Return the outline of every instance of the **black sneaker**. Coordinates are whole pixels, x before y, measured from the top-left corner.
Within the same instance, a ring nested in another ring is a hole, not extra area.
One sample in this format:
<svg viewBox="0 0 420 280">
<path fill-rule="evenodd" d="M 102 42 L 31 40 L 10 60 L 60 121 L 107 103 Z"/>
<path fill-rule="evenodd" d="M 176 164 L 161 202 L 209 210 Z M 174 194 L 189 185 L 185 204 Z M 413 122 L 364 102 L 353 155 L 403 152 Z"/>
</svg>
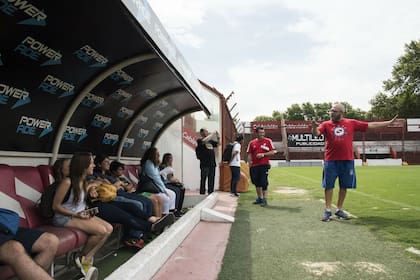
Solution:
<svg viewBox="0 0 420 280">
<path fill-rule="evenodd" d="M 261 200 L 260 206 L 262 207 L 266 207 L 267 205 L 267 200 L 264 198 L 262 199 Z"/>
<path fill-rule="evenodd" d="M 337 210 L 335 213 L 336 216 L 341 219 L 346 220 L 350 219 L 349 215 L 348 215 L 342 210 Z"/>
<path fill-rule="evenodd" d="M 152 226 L 151 231 L 154 233 L 158 233 L 158 234 L 162 233 L 165 229 L 165 228 L 174 223 L 175 219 L 175 216 L 171 213 L 165 215 L 155 223 Z"/>
<path fill-rule="evenodd" d="M 326 222 L 330 221 L 331 215 L 332 215 L 331 211 L 329 211 L 325 210 L 322 220 L 322 221 Z"/>
<path fill-rule="evenodd" d="M 258 197 L 259 198 L 255 198 L 257 199 L 252 203 L 255 204 L 261 204 L 262 200 L 262 199 Z"/>
</svg>

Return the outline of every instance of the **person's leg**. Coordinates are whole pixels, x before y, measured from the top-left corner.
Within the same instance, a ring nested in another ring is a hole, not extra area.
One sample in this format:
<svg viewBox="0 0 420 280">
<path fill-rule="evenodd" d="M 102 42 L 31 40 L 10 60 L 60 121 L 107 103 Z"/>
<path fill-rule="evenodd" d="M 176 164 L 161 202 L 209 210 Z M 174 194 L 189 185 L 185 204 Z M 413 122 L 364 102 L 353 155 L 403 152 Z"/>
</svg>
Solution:
<svg viewBox="0 0 420 280">
<path fill-rule="evenodd" d="M 178 209 L 179 207 L 181 196 L 181 192 L 179 188 L 175 186 L 174 186 L 171 184 L 166 184 L 166 187 L 170 190 L 172 190 L 175 194 L 176 199 L 175 200 L 175 209 Z"/>
<path fill-rule="evenodd" d="M 169 189 L 166 190 L 169 196 L 169 210 L 174 210 L 177 208 L 175 207 L 176 201 L 176 196 L 175 192 Z"/>
<path fill-rule="evenodd" d="M 89 234 L 88 239 L 82 252 L 84 253 L 86 263 L 90 263 L 93 262 L 93 258 L 96 253 L 103 245 L 113 230 L 112 225 L 98 217 L 94 216 L 94 217 L 88 219 L 72 218 L 69 222 L 65 224 L 65 227 L 73 227 L 81 230 Z"/>
<path fill-rule="evenodd" d="M 326 210 L 331 210 L 332 199 L 333 195 L 333 188 L 326 188 L 324 189 L 325 201 L 325 206 Z"/>
<path fill-rule="evenodd" d="M 56 235 L 49 233 L 43 233 L 35 242 L 32 246 L 31 253 L 35 255 L 33 258 L 36 263 L 46 270 L 48 270 L 55 257 L 59 243 L 59 239 Z"/>
<path fill-rule="evenodd" d="M 161 197 L 155 194 L 151 194 L 150 197 L 151 200 L 153 204 L 153 212 L 154 216 L 158 217 L 158 218 L 162 217 L 163 201 Z"/>
<path fill-rule="evenodd" d="M 0 245 L 0 261 L 10 265 L 16 274 L 18 279 L 52 279 L 49 274 L 30 257 L 25 250 L 24 246 L 19 242 L 14 240 L 10 240 Z"/>
<path fill-rule="evenodd" d="M 231 193 L 236 195 L 237 193 L 237 185 L 240 179 L 240 167 L 234 166 L 230 166 L 231 172 L 231 190 L 230 188 Z"/>
<path fill-rule="evenodd" d="M 343 204 L 346 196 L 347 190 L 347 188 L 340 188 L 339 190 L 337 206 L 338 209 L 342 209 L 343 208 Z"/>
<path fill-rule="evenodd" d="M 324 188 L 325 204 L 325 208 L 324 215 L 322 219 L 322 221 L 330 221 L 332 203 L 333 193 L 335 182 L 338 175 L 337 170 L 337 161 L 325 161 L 324 164 L 323 168 L 322 183 L 322 187 Z"/>
<path fill-rule="evenodd" d="M 206 182 L 209 172 L 209 168 L 207 167 L 200 167 L 201 174 L 200 175 L 200 194 L 202 194 L 204 195 L 206 190 L 205 187 Z"/>
<path fill-rule="evenodd" d="M 210 194 L 214 192 L 215 178 L 215 167 L 209 167 L 208 180 L 208 194 Z"/>
<path fill-rule="evenodd" d="M 250 172 L 251 182 L 255 185 L 256 189 L 257 198 L 256 199 L 253 203 L 254 204 L 260 204 L 263 196 L 262 189 L 263 188 L 259 187 L 258 178 L 258 174 L 256 168 L 257 167 L 250 167 Z"/>
<path fill-rule="evenodd" d="M 347 161 L 340 161 L 337 163 L 338 167 L 339 186 L 340 188 L 338 198 L 337 206 L 338 210 L 342 210 L 347 191 L 348 188 L 356 188 L 356 174 L 354 166 L 354 162 L 353 160 L 349 160 Z"/>
<path fill-rule="evenodd" d="M 269 183 L 268 182 L 269 166 L 262 166 L 258 168 L 260 169 L 259 170 L 260 185 L 262 188 L 262 192 L 263 198 L 266 202 L 266 200 L 268 196 L 268 187 Z"/>
<path fill-rule="evenodd" d="M 159 194 L 155 194 L 161 197 L 162 199 L 162 214 L 169 214 L 170 206 L 170 198 L 164 193 L 157 193 Z"/>
<path fill-rule="evenodd" d="M 129 230 L 132 229 L 136 231 L 141 231 L 143 232 L 150 231 L 151 224 L 148 221 L 135 215 L 131 213 L 131 204 L 122 202 L 109 202 L 107 203 L 101 202 L 93 204 L 99 208 L 99 213 L 96 215 L 100 218 L 110 223 L 119 223 Z"/>
</svg>

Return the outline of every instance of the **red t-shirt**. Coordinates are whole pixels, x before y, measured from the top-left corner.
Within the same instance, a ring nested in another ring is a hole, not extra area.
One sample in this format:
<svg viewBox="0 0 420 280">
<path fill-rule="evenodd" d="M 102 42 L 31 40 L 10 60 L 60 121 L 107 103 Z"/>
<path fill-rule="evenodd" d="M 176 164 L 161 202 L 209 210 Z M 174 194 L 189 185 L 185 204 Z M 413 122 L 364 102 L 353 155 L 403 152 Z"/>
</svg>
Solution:
<svg viewBox="0 0 420 280">
<path fill-rule="evenodd" d="M 325 154 L 324 156 L 325 160 L 354 160 L 353 147 L 353 137 L 355 131 L 361 131 L 363 132 L 367 130 L 368 124 L 367 122 L 350 119 L 342 118 L 337 124 L 330 120 L 323 122 L 318 128 L 319 132 L 325 136 Z"/>
<path fill-rule="evenodd" d="M 266 138 L 265 137 L 260 140 L 257 138 L 252 140 L 249 144 L 247 150 L 247 154 L 252 154 L 252 166 L 264 165 L 269 164 L 269 157 L 267 156 L 258 159 L 256 156 L 259 153 L 265 153 L 269 151 L 275 150 L 274 146 L 271 140 L 272 139 Z"/>
</svg>

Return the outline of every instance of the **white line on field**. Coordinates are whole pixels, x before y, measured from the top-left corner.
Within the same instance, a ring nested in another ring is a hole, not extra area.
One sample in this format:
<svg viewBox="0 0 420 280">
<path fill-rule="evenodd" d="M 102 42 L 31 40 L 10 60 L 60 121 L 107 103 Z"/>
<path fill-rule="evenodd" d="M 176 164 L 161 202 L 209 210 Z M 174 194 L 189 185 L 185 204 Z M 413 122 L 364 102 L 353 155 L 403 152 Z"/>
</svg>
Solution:
<svg viewBox="0 0 420 280">
<path fill-rule="evenodd" d="M 406 249 L 406 251 L 419 255 L 420 255 L 420 250 L 417 249 L 413 247 L 410 247 Z"/>
<path fill-rule="evenodd" d="M 383 199 L 374 195 L 365 193 L 364 192 L 356 191 L 355 192 L 351 192 L 353 193 L 361 195 L 367 197 L 377 200 L 387 203 L 393 204 L 402 207 L 409 208 L 413 209 L 417 211 L 420 211 L 420 207 L 416 207 L 408 204 L 402 203 L 396 201 L 385 199 Z"/>
<path fill-rule="evenodd" d="M 358 190 L 351 192 L 357 194 L 377 200 L 387 203 L 396 205 L 404 208 L 408 208 L 413 209 L 417 211 L 420 211 L 420 207 L 413 206 L 408 204 L 402 203 L 396 201 L 385 199 L 383 199 L 374 195 L 365 193 Z M 292 172 L 286 172 L 288 171 L 284 172 L 287 173 L 296 177 L 302 178 L 312 182 L 317 182 L 319 181 L 312 178 L 296 174 Z"/>
</svg>

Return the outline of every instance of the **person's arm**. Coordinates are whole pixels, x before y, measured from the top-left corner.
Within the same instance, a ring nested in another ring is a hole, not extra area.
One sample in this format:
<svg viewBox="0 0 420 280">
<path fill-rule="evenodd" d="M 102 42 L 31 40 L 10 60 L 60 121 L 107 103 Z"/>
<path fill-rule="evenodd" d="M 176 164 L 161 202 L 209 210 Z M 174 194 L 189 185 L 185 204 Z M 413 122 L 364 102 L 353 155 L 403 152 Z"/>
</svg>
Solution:
<svg viewBox="0 0 420 280">
<path fill-rule="evenodd" d="M 393 123 L 396 119 L 398 115 L 394 116 L 391 120 L 379 122 L 369 122 L 368 124 L 368 128 L 372 129 L 385 127 Z"/>
<path fill-rule="evenodd" d="M 213 136 L 216 136 L 217 141 L 215 141 L 219 144 L 220 137 L 218 132 L 216 131 L 215 131 L 211 133 L 202 139 L 202 142 L 206 142 L 213 138 Z"/>
<path fill-rule="evenodd" d="M 312 134 L 315 136 L 319 136 L 321 134 L 319 130 L 318 129 L 319 123 L 314 120 L 312 120 Z"/>
</svg>

